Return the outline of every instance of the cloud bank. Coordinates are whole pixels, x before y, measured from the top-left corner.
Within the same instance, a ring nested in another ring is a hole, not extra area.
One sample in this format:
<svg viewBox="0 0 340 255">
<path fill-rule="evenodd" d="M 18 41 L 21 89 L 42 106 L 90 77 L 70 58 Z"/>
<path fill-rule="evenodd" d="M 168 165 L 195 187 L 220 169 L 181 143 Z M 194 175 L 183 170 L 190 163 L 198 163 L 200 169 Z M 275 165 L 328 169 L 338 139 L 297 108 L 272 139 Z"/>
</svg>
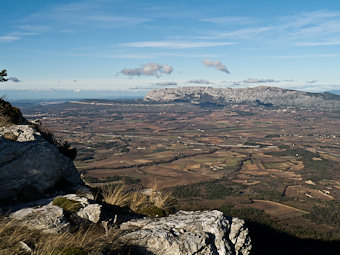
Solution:
<svg viewBox="0 0 340 255">
<path fill-rule="evenodd" d="M 209 60 L 207 59 L 202 61 L 203 64 L 208 67 L 212 67 L 218 70 L 229 74 L 230 73 L 225 65 L 223 64 L 219 61 Z"/>
<path fill-rule="evenodd" d="M 151 62 L 143 65 L 139 68 L 129 69 L 131 68 L 125 68 L 120 71 L 122 74 L 130 77 L 137 76 L 154 76 L 158 77 L 163 74 L 167 74 L 168 75 L 172 73 L 174 68 L 168 65 L 161 65 L 157 63 Z"/>
<path fill-rule="evenodd" d="M 175 82 L 160 82 L 158 83 L 153 83 L 153 85 L 159 86 L 163 87 L 161 86 L 175 86 L 179 85 Z"/>
<path fill-rule="evenodd" d="M 248 78 L 248 79 L 241 81 L 244 83 L 269 83 L 280 82 L 273 79 L 260 79 L 252 78 Z"/>
<path fill-rule="evenodd" d="M 197 84 L 212 84 L 210 81 L 202 79 L 195 79 L 193 80 L 189 80 L 188 83 Z"/>
</svg>

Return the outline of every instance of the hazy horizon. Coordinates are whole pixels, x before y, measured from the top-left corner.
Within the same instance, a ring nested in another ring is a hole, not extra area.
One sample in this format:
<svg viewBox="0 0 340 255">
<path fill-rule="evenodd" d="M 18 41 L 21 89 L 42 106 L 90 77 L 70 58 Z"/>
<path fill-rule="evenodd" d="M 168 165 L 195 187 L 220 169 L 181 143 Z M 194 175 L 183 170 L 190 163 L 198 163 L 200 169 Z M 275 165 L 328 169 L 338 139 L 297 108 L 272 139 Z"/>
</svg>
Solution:
<svg viewBox="0 0 340 255">
<path fill-rule="evenodd" d="M 127 90 L 60 90 L 56 89 L 42 90 L 31 90 L 24 89 L 20 90 L 0 90 L 0 96 L 10 101 L 15 101 L 36 100 L 40 101 L 59 100 L 70 100 L 93 99 L 106 99 L 110 100 L 121 99 L 129 99 L 142 98 L 148 94 L 149 90 L 133 90 L 135 91 Z M 335 94 L 340 95 L 340 90 L 331 90 L 329 91 L 319 91 L 322 92 L 330 92 Z M 306 91 L 314 93 L 316 93 L 312 91 Z M 180 89 L 180 86 L 176 87 Z"/>
</svg>

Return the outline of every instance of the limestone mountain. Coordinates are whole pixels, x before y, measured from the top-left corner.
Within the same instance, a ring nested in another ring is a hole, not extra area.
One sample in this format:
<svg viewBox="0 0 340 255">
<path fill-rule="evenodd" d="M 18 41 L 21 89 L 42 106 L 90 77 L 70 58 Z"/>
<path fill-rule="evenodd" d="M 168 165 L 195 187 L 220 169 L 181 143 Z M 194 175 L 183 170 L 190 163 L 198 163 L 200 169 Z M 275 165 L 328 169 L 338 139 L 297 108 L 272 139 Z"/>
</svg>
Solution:
<svg viewBox="0 0 340 255">
<path fill-rule="evenodd" d="M 330 93 L 312 93 L 286 89 L 276 87 L 260 86 L 259 87 L 247 88 L 223 88 L 201 87 L 190 87 L 168 88 L 157 89 L 153 90 L 147 94 L 144 99 L 146 101 L 163 102 L 173 102 L 177 101 L 188 102 L 195 104 L 213 104 L 222 105 L 246 103 L 246 104 L 267 106 L 290 107 L 325 110 L 340 110 L 340 96 Z"/>
</svg>

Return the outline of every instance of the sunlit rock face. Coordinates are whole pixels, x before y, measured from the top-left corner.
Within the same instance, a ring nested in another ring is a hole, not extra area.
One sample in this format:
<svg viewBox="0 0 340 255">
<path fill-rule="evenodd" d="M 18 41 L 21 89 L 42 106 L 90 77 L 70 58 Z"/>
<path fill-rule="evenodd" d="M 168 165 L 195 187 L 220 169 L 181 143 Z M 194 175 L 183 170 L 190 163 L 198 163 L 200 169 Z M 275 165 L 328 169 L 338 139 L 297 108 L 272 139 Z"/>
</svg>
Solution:
<svg viewBox="0 0 340 255">
<path fill-rule="evenodd" d="M 205 255 L 209 254 L 232 255 L 240 254 L 244 255 L 249 254 L 252 247 L 249 235 L 248 230 L 244 225 L 244 221 L 237 218 L 229 218 L 225 216 L 219 211 L 216 210 L 212 211 L 195 212 L 191 211 L 180 211 L 168 217 L 160 218 L 150 218 L 138 219 L 123 223 L 120 229 L 127 232 L 122 239 L 134 245 L 144 248 L 145 254 L 166 255 L 198 254 Z"/>
</svg>

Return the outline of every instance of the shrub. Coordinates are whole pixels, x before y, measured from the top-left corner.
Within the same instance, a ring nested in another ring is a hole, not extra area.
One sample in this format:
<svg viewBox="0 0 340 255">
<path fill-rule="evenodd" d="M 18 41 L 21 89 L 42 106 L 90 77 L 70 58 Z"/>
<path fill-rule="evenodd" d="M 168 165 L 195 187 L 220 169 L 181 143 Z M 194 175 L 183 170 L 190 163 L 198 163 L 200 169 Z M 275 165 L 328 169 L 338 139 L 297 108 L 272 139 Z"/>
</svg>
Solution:
<svg viewBox="0 0 340 255">
<path fill-rule="evenodd" d="M 148 205 L 150 206 L 143 207 L 135 212 L 137 212 L 137 213 L 150 216 L 158 217 L 162 217 L 167 216 L 167 215 L 166 211 L 162 209 L 157 207 L 154 205 Z"/>
<path fill-rule="evenodd" d="M 14 107 L 8 102 L 1 98 L 0 99 L 0 125 L 2 126 L 6 126 L 14 124 L 26 124 L 28 123 L 26 119 L 22 116 L 21 112 L 18 108 Z"/>
</svg>

